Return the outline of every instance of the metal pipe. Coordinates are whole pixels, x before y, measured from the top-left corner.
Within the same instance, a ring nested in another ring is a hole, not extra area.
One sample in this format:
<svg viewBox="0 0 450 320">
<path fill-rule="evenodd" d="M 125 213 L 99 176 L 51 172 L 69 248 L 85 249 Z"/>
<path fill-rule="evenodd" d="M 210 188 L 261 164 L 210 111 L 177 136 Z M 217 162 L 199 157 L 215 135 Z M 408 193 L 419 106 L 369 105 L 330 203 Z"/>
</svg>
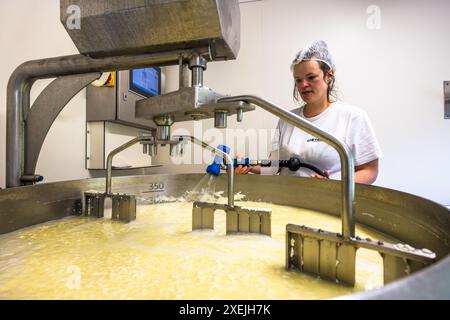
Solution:
<svg viewBox="0 0 450 320">
<path fill-rule="evenodd" d="M 179 89 L 182 89 L 184 86 L 184 80 L 183 82 L 184 76 L 184 71 L 183 56 L 181 55 L 180 54 L 178 59 L 179 71 Z"/>
<path fill-rule="evenodd" d="M 173 137 L 173 139 L 184 139 L 189 140 L 193 143 L 199 145 L 205 149 L 218 153 L 222 156 L 226 158 L 228 169 L 228 206 L 232 208 L 234 205 L 234 175 L 233 160 L 229 154 L 204 142 L 192 136 L 184 135 Z"/>
<path fill-rule="evenodd" d="M 141 67 L 174 65 L 178 63 L 180 54 L 190 55 L 194 52 L 209 58 L 209 48 L 203 47 L 195 50 L 187 50 L 183 51 L 177 50 L 158 53 L 111 57 L 99 59 L 96 59 L 82 55 L 74 55 L 29 61 L 18 66 L 9 78 L 7 89 L 7 122 L 6 145 L 6 187 L 14 187 L 22 185 L 20 179 L 23 174 L 24 168 L 24 125 L 30 105 L 30 91 L 34 82 L 39 79 L 52 78 L 60 76 L 96 72 L 113 71 Z"/>
<path fill-rule="evenodd" d="M 226 110 L 216 110 L 214 114 L 215 116 L 214 124 L 215 128 L 227 128 L 227 115 L 228 111 Z"/>
<path fill-rule="evenodd" d="M 157 131 L 156 135 L 157 139 L 164 141 L 165 140 L 169 140 L 170 138 L 170 126 L 168 125 L 161 125 L 163 126 L 158 125 L 157 127 Z"/>
<path fill-rule="evenodd" d="M 193 86 L 197 86 L 202 87 L 203 85 L 203 68 L 199 67 L 193 67 L 192 70 L 192 80 L 191 85 Z"/>
<path fill-rule="evenodd" d="M 149 136 L 140 136 L 133 139 L 125 143 L 112 151 L 108 154 L 107 161 L 106 191 L 106 195 L 111 195 L 112 167 L 112 161 L 114 156 L 122 151 L 139 142 L 147 140 L 147 144 L 149 145 L 149 150 L 154 146 L 161 143 L 173 145 L 179 143 L 183 140 L 187 140 L 200 146 L 205 149 L 218 153 L 226 158 L 229 172 L 228 177 L 228 207 L 234 207 L 234 174 L 233 161 L 230 155 L 225 152 L 206 143 L 192 136 L 184 135 L 174 136 L 172 140 L 166 141 L 155 140 L 151 141 Z"/>
<path fill-rule="evenodd" d="M 340 157 L 342 178 L 341 176 L 341 188 L 342 202 L 341 206 L 342 229 L 342 233 L 345 238 L 355 237 L 354 206 L 354 161 L 350 149 L 344 142 L 297 115 L 280 107 L 274 105 L 258 97 L 249 95 L 240 95 L 242 96 L 227 97 L 219 99 L 218 102 L 234 102 L 243 101 L 257 105 L 269 112 L 293 125 L 322 140 L 334 148 L 338 153 Z"/>
<path fill-rule="evenodd" d="M 106 195 L 111 195 L 112 167 L 112 161 L 114 156 L 124 150 L 141 141 L 145 141 L 144 146 L 148 144 L 148 153 L 153 156 L 153 153 L 156 154 L 156 144 L 175 144 L 179 142 L 175 141 L 165 141 L 153 140 L 152 136 L 145 135 L 143 136 L 139 136 L 125 143 L 117 148 L 113 150 L 108 154 L 107 161 L 106 189 Z"/>
<path fill-rule="evenodd" d="M 107 159 L 107 166 L 106 187 L 106 194 L 108 197 L 111 193 L 112 170 L 112 161 L 114 156 L 122 151 L 139 142 L 143 140 L 147 140 L 149 138 L 147 137 L 137 137 L 133 139 L 120 146 L 109 153 Z"/>
<path fill-rule="evenodd" d="M 21 180 L 25 182 L 30 182 L 28 183 L 34 184 L 38 182 L 40 182 L 44 180 L 44 177 L 40 175 L 26 175 L 22 176 Z"/>
<path fill-rule="evenodd" d="M 238 108 L 237 111 L 237 122 L 242 122 L 243 118 L 243 108 Z"/>
<path fill-rule="evenodd" d="M 191 85 L 193 86 L 197 86 L 202 87 L 203 85 L 203 71 L 206 70 L 206 65 L 207 61 L 200 55 L 194 54 L 191 58 L 189 62 L 189 68 L 191 69 L 192 73 L 192 78 Z"/>
</svg>

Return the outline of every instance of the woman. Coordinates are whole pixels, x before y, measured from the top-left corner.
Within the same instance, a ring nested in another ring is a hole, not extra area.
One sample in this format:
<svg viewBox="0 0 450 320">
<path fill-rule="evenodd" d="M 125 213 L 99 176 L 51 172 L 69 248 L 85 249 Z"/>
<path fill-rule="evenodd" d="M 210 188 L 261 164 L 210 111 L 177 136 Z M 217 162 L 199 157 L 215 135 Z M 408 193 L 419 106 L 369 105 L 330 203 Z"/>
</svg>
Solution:
<svg viewBox="0 0 450 320">
<path fill-rule="evenodd" d="M 297 55 L 291 66 L 295 83 L 294 90 L 294 99 L 299 102 L 299 96 L 304 103 L 301 107 L 292 111 L 329 133 L 337 137 L 348 145 L 354 158 L 355 168 L 355 183 L 372 184 L 376 179 L 378 174 L 379 158 L 383 155 L 369 119 L 365 111 L 357 107 L 333 100 L 332 95 L 335 80 L 334 76 L 335 68 L 326 43 L 322 41 L 317 41 L 303 48 Z M 324 142 L 280 119 L 277 128 L 277 133 L 274 139 L 270 159 L 286 160 L 296 154 L 302 161 L 313 165 L 325 172 L 332 179 L 340 179 L 341 174 L 340 159 L 336 150 Z M 238 166 L 234 172 L 244 174 L 250 171 L 259 174 L 271 174 L 278 173 L 273 168 L 249 167 Z M 280 175 L 294 175 L 318 178 L 324 178 L 305 168 L 301 168 L 297 171 L 293 172 L 286 168 L 281 168 Z"/>
</svg>

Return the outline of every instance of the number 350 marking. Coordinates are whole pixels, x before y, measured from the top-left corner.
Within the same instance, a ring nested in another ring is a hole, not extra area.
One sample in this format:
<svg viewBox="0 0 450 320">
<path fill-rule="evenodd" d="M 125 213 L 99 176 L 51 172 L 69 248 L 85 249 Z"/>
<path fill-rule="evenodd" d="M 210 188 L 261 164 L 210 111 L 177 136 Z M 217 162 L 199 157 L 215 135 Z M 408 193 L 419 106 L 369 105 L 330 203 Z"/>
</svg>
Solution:
<svg viewBox="0 0 450 320">
<path fill-rule="evenodd" d="M 164 191 L 164 183 L 151 183 L 149 186 L 149 191 L 152 192 L 160 191 Z"/>
</svg>

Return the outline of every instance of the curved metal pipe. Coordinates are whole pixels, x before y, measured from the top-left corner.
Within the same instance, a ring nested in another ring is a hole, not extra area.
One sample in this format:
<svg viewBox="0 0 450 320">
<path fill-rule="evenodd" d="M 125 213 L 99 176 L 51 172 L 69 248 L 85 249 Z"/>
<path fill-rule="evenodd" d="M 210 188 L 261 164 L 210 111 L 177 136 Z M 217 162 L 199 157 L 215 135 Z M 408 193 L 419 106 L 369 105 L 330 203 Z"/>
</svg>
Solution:
<svg viewBox="0 0 450 320">
<path fill-rule="evenodd" d="M 184 140 L 188 140 L 195 144 L 200 145 L 202 148 L 218 153 L 227 159 L 227 163 L 229 171 L 228 178 L 228 207 L 234 207 L 234 178 L 233 161 L 230 155 L 225 152 L 206 143 L 192 136 L 184 135 L 179 136 L 174 136 L 172 140 L 166 141 L 159 141 L 161 140 L 152 141 L 153 137 L 145 136 L 140 136 L 133 139 L 125 143 L 117 148 L 113 150 L 108 154 L 107 161 L 106 191 L 106 195 L 108 196 L 111 194 L 112 184 L 112 160 L 115 155 L 137 143 L 142 141 L 147 140 L 147 144 L 175 144 L 179 143 Z"/>
<path fill-rule="evenodd" d="M 222 156 L 226 158 L 227 162 L 228 170 L 228 207 L 234 207 L 234 175 L 233 160 L 229 154 L 204 142 L 192 136 L 184 135 L 174 137 L 174 139 L 184 139 L 189 140 L 193 143 L 199 145 L 205 149 L 218 153 Z"/>
<path fill-rule="evenodd" d="M 72 55 L 25 62 L 16 68 L 9 79 L 7 89 L 7 122 L 6 145 L 6 187 L 13 187 L 20 186 L 24 168 L 24 125 L 30 105 L 30 91 L 33 84 L 36 80 L 56 77 L 65 75 L 69 75 L 109 71 L 124 70 L 137 67 L 141 67 L 175 65 L 178 63 L 180 54 L 185 55 L 189 55 L 195 53 L 209 57 L 209 49 L 208 47 L 182 51 L 178 50 L 158 53 L 124 56 L 120 56 L 97 59 L 82 55 Z"/>
<path fill-rule="evenodd" d="M 342 191 L 341 190 L 342 198 L 342 233 L 345 238 L 355 237 L 354 208 L 354 161 L 350 150 L 344 142 L 297 115 L 289 111 L 268 102 L 258 97 L 249 95 L 240 95 L 242 96 L 227 97 L 219 99 L 218 102 L 234 102 L 243 101 L 257 105 L 269 112 L 293 125 L 322 140 L 334 148 L 338 153 L 340 157 L 342 178 L 341 179 Z"/>
<path fill-rule="evenodd" d="M 106 187 L 106 194 L 108 197 L 111 193 L 112 170 L 112 161 L 114 156 L 122 151 L 139 142 L 143 140 L 145 140 L 149 138 L 147 137 L 137 137 L 133 139 L 120 146 L 109 153 L 107 159 L 107 166 Z"/>
</svg>

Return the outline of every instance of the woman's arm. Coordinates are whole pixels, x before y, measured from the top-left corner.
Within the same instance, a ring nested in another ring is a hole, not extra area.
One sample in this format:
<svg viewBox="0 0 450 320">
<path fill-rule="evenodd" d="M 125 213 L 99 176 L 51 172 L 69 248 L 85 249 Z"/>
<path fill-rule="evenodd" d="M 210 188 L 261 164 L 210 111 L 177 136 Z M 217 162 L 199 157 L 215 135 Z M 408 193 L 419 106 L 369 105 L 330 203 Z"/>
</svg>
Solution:
<svg viewBox="0 0 450 320">
<path fill-rule="evenodd" d="M 355 183 L 370 184 L 371 184 L 376 180 L 378 173 L 378 166 L 379 162 L 377 158 L 376 160 L 371 161 L 362 165 L 358 166 L 355 167 L 355 172 L 354 177 Z M 310 177 L 321 179 L 325 179 L 325 178 L 319 175 L 315 174 Z"/>
<path fill-rule="evenodd" d="M 376 180 L 378 173 L 379 161 L 380 160 L 376 159 L 374 160 L 366 163 L 355 167 L 355 173 L 354 177 L 356 183 L 368 184 L 372 184 Z"/>
</svg>

